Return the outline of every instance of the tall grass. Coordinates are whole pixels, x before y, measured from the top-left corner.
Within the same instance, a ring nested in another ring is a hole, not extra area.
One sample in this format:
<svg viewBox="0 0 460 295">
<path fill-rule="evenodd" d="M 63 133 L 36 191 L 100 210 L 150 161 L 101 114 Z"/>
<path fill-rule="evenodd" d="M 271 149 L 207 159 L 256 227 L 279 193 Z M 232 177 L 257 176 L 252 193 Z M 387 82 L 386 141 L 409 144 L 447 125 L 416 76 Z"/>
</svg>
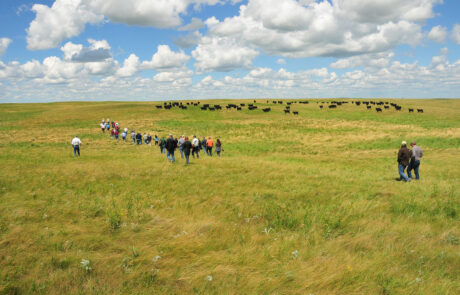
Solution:
<svg viewBox="0 0 460 295">
<path fill-rule="evenodd" d="M 259 107 L 270 106 L 273 112 L 266 113 L 256 110 L 204 112 L 194 107 L 184 110 L 157 110 L 154 103 L 95 103 L 3 104 L 0 115 L 0 293 L 7 294 L 185 294 L 310 294 L 458 294 L 460 290 L 459 222 L 460 136 L 460 100 L 398 100 L 404 109 L 400 112 L 385 110 L 382 114 L 349 104 L 336 110 L 320 109 L 314 100 L 308 105 L 295 104 L 290 108 L 299 111 L 299 116 L 283 114 L 281 106 L 258 100 Z M 202 155 L 187 166 L 176 152 L 176 164 L 170 164 L 156 147 L 114 141 L 100 131 L 98 122 L 107 117 L 137 131 L 163 136 L 169 134 L 220 138 L 225 148 L 221 158 Z M 422 180 L 405 183 L 397 182 L 396 154 L 401 140 L 418 141 L 425 154 L 420 170 Z M 73 158 L 70 142 L 75 133 L 83 140 L 80 159 Z M 407 107 L 423 107 L 425 114 L 407 114 Z M 211 103 L 249 103 L 245 101 L 211 101 Z M 90 269 L 81 266 L 83 261 L 88 261 Z"/>
</svg>

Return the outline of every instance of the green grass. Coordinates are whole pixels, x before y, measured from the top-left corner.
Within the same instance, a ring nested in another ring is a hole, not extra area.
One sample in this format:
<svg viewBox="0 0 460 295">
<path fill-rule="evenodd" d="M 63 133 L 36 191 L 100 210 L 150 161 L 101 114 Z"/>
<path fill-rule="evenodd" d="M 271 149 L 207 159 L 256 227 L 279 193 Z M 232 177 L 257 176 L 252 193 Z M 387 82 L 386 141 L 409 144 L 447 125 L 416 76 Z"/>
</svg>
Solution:
<svg viewBox="0 0 460 295">
<path fill-rule="evenodd" d="M 124 103 L 120 102 L 29 104 L 2 104 L 0 115 L 0 294 L 378 294 L 460 294 L 460 191 L 460 100 L 396 100 L 404 107 L 400 113 L 392 110 L 379 113 L 350 103 L 335 110 L 320 109 L 314 100 L 308 105 L 293 104 L 291 110 L 300 112 L 298 117 L 281 112 L 285 105 L 274 105 L 258 99 L 259 108 L 270 106 L 273 112 L 226 110 L 211 112 L 192 107 L 187 110 L 157 110 L 154 102 Z M 100 119 L 107 118 L 120 122 L 121 126 L 164 136 L 169 134 L 221 138 L 224 149 L 222 158 L 202 156 L 186 166 L 181 158 L 172 166 L 155 147 L 113 141 L 99 130 Z M 402 140 L 416 140 L 424 152 L 421 167 L 421 180 L 405 183 L 397 182 L 396 154 Z M 81 159 L 74 159 L 70 143 L 74 134 L 78 134 L 83 142 Z M 424 114 L 408 114 L 407 107 L 424 108 Z M 249 103 L 253 101 L 228 101 L 210 101 L 210 103 Z M 90 260 L 90 269 L 81 266 L 82 259 Z"/>
</svg>

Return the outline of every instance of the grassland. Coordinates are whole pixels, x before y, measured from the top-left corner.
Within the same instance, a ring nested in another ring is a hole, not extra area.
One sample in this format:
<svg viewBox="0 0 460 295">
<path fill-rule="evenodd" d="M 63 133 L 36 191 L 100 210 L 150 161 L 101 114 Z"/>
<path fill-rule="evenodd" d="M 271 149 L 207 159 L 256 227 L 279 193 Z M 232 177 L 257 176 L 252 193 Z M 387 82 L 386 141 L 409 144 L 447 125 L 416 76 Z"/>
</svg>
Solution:
<svg viewBox="0 0 460 295">
<path fill-rule="evenodd" d="M 349 104 L 335 110 L 320 110 L 315 102 L 305 105 L 297 104 L 291 108 L 300 112 L 299 116 L 282 114 L 282 106 L 270 104 L 272 113 L 251 110 L 204 112 L 198 109 L 156 110 L 154 102 L 124 103 L 114 102 L 92 103 L 2 104 L 0 112 L 0 294 L 345 294 L 460 294 L 460 100 L 397 100 L 403 107 L 403 112 L 387 111 L 379 113 Z M 221 158 L 203 156 L 187 167 L 182 159 L 171 165 L 157 147 L 113 141 L 98 128 L 100 120 L 107 117 L 120 122 L 121 126 L 160 135 L 175 134 L 210 136 L 221 139 L 225 150 Z M 416 140 L 424 152 L 421 168 L 421 181 L 406 183 L 397 182 L 396 154 L 402 140 Z M 83 142 L 81 159 L 74 159 L 70 142 L 74 134 L 78 134 Z M 408 114 L 407 107 L 424 107 L 425 114 Z M 90 260 L 87 270 L 80 264 L 83 259 Z M 222 104 L 236 101 L 218 101 Z"/>
</svg>

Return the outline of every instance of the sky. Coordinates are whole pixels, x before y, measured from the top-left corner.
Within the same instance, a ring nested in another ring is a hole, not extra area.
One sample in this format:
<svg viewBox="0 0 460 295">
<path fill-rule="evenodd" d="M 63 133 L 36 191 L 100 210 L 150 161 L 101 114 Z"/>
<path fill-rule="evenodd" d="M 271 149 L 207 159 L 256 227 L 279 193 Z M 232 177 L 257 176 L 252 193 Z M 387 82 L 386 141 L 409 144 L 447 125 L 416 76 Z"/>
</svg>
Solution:
<svg viewBox="0 0 460 295">
<path fill-rule="evenodd" d="M 160 100 L 236 98 L 460 98 L 460 1 L 454 0 L 178 0 L 1 0 L 0 5 L 0 102 L 30 102 L 118 100 Z"/>
</svg>

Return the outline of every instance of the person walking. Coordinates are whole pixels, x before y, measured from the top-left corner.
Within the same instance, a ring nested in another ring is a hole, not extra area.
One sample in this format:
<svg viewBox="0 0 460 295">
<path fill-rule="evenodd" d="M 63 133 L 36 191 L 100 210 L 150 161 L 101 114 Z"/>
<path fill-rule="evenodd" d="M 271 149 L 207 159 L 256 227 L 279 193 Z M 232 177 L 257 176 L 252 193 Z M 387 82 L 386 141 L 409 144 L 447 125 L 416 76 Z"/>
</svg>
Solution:
<svg viewBox="0 0 460 295">
<path fill-rule="evenodd" d="M 201 145 L 203 150 L 207 155 L 207 142 L 205 137 L 203 137 L 202 141 L 201 139 Z"/>
<path fill-rule="evenodd" d="M 111 131 L 111 139 L 114 139 L 115 135 L 115 131 L 113 128 Z"/>
<path fill-rule="evenodd" d="M 208 140 L 206 141 L 207 153 L 208 155 L 212 157 L 212 154 L 213 142 L 211 138 L 212 137 L 208 137 Z"/>
<path fill-rule="evenodd" d="M 105 127 L 106 125 L 106 130 L 109 131 L 110 129 L 110 125 L 111 124 L 107 123 L 106 123 Z"/>
<path fill-rule="evenodd" d="M 196 153 L 196 157 L 199 158 L 199 150 L 200 142 L 198 138 L 196 138 L 196 135 L 193 135 L 193 138 L 191 143 L 192 145 L 192 155 L 194 159 Z"/>
<path fill-rule="evenodd" d="M 72 139 L 71 143 L 73 147 L 74 153 L 74 157 L 77 157 L 77 152 L 79 157 L 80 155 L 80 147 L 82 143 L 80 139 L 79 139 L 77 135 L 74 135 L 76 136 Z"/>
<path fill-rule="evenodd" d="M 138 145 L 142 145 L 142 135 L 139 131 L 136 135 L 137 146 Z"/>
<path fill-rule="evenodd" d="M 127 132 L 125 129 L 122 133 L 122 140 L 126 142 Z"/>
<path fill-rule="evenodd" d="M 177 146 L 177 142 L 176 141 L 173 137 L 171 133 L 166 141 L 166 145 L 167 157 L 170 161 L 172 163 L 174 163 L 175 159 L 174 152 Z"/>
<path fill-rule="evenodd" d="M 403 179 L 407 182 L 411 181 L 410 180 L 404 171 L 408 165 L 411 157 L 411 153 L 409 149 L 408 150 L 406 141 L 402 141 L 401 147 L 398 152 L 398 159 L 397 157 L 398 165 L 398 169 L 400 177 L 400 180 L 404 180 Z"/>
<path fill-rule="evenodd" d="M 162 154 L 166 152 L 165 151 L 166 142 L 164 138 L 164 135 L 159 142 L 159 144 L 160 150 Z"/>
<path fill-rule="evenodd" d="M 182 146 L 185 141 L 184 135 L 183 135 L 179 137 L 178 143 L 178 147 L 181 154 L 181 158 L 184 158 L 183 148 Z"/>
<path fill-rule="evenodd" d="M 423 152 L 419 146 L 417 146 L 415 141 L 412 141 L 410 145 L 411 145 L 412 148 L 411 153 L 411 159 L 409 165 L 407 169 L 408 178 L 412 180 L 412 176 L 411 172 L 413 169 L 416 177 L 416 181 L 420 179 L 419 172 L 420 161 L 423 156 Z"/>
<path fill-rule="evenodd" d="M 216 141 L 215 148 L 215 152 L 216 152 L 218 157 L 220 157 L 220 154 L 222 150 L 223 152 L 222 145 L 220 139 L 217 139 Z"/>
<path fill-rule="evenodd" d="M 192 147 L 192 143 L 190 142 L 188 137 L 185 137 L 184 139 L 184 143 L 182 145 L 183 152 L 185 156 L 186 162 L 186 164 L 189 164 L 189 160 L 190 154 Z"/>
<path fill-rule="evenodd" d="M 116 141 L 117 140 L 119 139 L 119 130 L 117 129 L 115 129 L 114 133 Z"/>
<path fill-rule="evenodd" d="M 104 134 L 105 132 L 106 127 L 104 122 L 101 122 L 100 125 L 101 130 Z"/>
<path fill-rule="evenodd" d="M 134 130 L 131 130 L 131 137 L 134 145 L 136 142 L 135 143 L 136 138 L 136 134 Z"/>
<path fill-rule="evenodd" d="M 148 132 L 147 137 L 147 144 L 149 144 L 150 146 L 152 139 L 152 138 L 150 134 Z"/>
<path fill-rule="evenodd" d="M 158 145 L 159 141 L 159 139 L 157 135 L 154 136 L 155 145 Z"/>
</svg>

